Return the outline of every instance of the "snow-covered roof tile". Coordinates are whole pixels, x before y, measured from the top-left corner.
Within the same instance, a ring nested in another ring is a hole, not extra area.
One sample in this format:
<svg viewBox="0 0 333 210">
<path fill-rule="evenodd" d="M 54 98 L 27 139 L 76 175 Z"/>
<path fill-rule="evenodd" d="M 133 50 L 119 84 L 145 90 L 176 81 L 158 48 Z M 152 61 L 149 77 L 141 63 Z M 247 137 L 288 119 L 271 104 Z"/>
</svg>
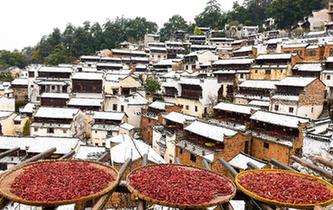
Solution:
<svg viewBox="0 0 333 210">
<path fill-rule="evenodd" d="M 73 119 L 73 118 L 79 111 L 79 109 L 68 108 L 64 108 L 46 107 L 40 107 L 37 111 L 35 115 L 35 117 L 44 118 L 63 119 Z"/>
<path fill-rule="evenodd" d="M 253 63 L 253 59 L 227 59 L 225 60 L 219 60 L 214 62 L 213 65 L 226 65 L 241 64 L 251 64 Z"/>
<path fill-rule="evenodd" d="M 292 57 L 292 55 L 290 54 L 262 54 L 264 55 L 260 55 L 255 59 L 258 60 L 266 60 L 281 59 L 291 59 Z"/>
<path fill-rule="evenodd" d="M 276 84 L 280 81 L 264 80 L 245 80 L 247 81 L 243 81 L 239 86 L 239 87 L 246 88 L 250 88 L 267 89 L 276 89 Z"/>
<path fill-rule="evenodd" d="M 98 107 L 102 106 L 103 100 L 104 99 L 88 98 L 73 98 L 69 100 L 68 105 L 71 106 L 98 106 Z"/>
<path fill-rule="evenodd" d="M 170 121 L 180 124 L 184 124 L 185 121 L 193 121 L 197 119 L 193 116 L 187 115 L 182 113 L 176 112 L 171 112 L 169 113 L 165 115 L 164 114 L 164 118 Z"/>
<path fill-rule="evenodd" d="M 219 126 L 208 123 L 203 122 L 199 121 L 195 121 L 185 128 L 185 130 L 198 135 L 217 141 L 222 142 L 224 141 L 224 137 L 226 136 L 231 137 L 237 134 L 237 132 L 233 130 Z"/>
<path fill-rule="evenodd" d="M 280 86 L 284 86 L 301 87 L 305 87 L 310 84 L 317 79 L 314 77 L 287 77 L 283 79 L 278 83 L 275 85 Z"/>
<path fill-rule="evenodd" d="M 259 168 L 263 168 L 266 164 L 248 156 L 244 154 L 240 153 L 239 154 L 234 157 L 234 158 L 229 161 L 229 164 L 236 168 L 243 170 L 249 169 L 248 168 L 247 163 L 250 162 L 257 166 Z"/>
<path fill-rule="evenodd" d="M 299 123 L 306 123 L 310 121 L 308 119 L 295 116 L 288 115 L 271 112 L 265 111 L 256 111 L 250 118 L 250 119 L 255 120 L 262 122 L 268 123 L 281 126 L 293 128 L 298 128 Z"/>
<path fill-rule="evenodd" d="M 100 112 L 96 111 L 93 113 L 93 117 L 94 119 L 105 120 L 122 120 L 124 118 L 125 114 L 124 112 Z"/>
<path fill-rule="evenodd" d="M 250 106 L 237 104 L 221 102 L 222 103 L 217 104 L 214 108 L 214 109 L 226 111 L 230 112 L 234 112 L 239 113 L 246 114 L 250 115 L 252 110 L 259 110 L 259 108 Z"/>
<path fill-rule="evenodd" d="M 167 108 L 165 107 L 172 106 L 175 104 L 160 101 L 155 101 L 151 103 L 148 107 L 160 110 L 164 110 Z"/>
</svg>

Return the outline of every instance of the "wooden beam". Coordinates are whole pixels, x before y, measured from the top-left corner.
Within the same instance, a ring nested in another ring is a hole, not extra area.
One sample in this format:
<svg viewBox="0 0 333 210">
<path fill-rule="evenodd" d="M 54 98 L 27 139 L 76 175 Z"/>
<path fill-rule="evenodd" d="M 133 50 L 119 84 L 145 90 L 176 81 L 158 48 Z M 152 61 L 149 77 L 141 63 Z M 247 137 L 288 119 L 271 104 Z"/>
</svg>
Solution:
<svg viewBox="0 0 333 210">
<path fill-rule="evenodd" d="M 113 191 L 112 191 L 107 194 L 98 199 L 98 200 L 94 206 L 93 206 L 92 210 L 101 210 L 105 208 L 105 206 L 110 198 L 111 198 Z M 130 164 L 131 163 L 131 159 L 128 159 L 122 166 L 119 171 L 118 173 L 119 177 L 119 182 L 121 179 L 124 175 L 127 168 Z"/>
<path fill-rule="evenodd" d="M 333 180 L 333 174 L 329 172 L 324 169 L 317 166 L 316 166 L 310 162 L 303 160 L 293 155 L 292 157 L 291 155 L 291 159 L 292 159 L 298 163 L 304 166 L 309 168 L 310 169 L 326 178 Z"/>
<path fill-rule="evenodd" d="M 28 159 L 27 159 L 16 166 L 20 166 L 24 164 L 32 162 L 43 159 L 50 157 L 56 150 L 55 146 L 54 148 L 52 148 L 36 155 Z"/>
<path fill-rule="evenodd" d="M 277 160 L 275 159 L 271 159 L 270 163 L 276 167 L 280 169 L 288 170 L 297 171 L 289 166 L 283 164 Z"/>
<path fill-rule="evenodd" d="M 254 163 L 250 162 L 248 162 L 247 165 L 250 169 L 258 169 L 258 168 Z"/>
<path fill-rule="evenodd" d="M 1 159 L 16 152 L 20 150 L 20 148 L 18 147 L 11 149 L 4 152 L 0 153 L 0 159 Z"/>
<path fill-rule="evenodd" d="M 314 161 L 322 164 L 328 167 L 333 169 L 333 162 L 325 159 L 321 157 L 314 157 L 313 159 Z"/>
<path fill-rule="evenodd" d="M 59 158 L 59 160 L 71 159 L 75 154 L 75 152 L 76 151 L 72 150 L 70 152 L 66 154 Z"/>
</svg>

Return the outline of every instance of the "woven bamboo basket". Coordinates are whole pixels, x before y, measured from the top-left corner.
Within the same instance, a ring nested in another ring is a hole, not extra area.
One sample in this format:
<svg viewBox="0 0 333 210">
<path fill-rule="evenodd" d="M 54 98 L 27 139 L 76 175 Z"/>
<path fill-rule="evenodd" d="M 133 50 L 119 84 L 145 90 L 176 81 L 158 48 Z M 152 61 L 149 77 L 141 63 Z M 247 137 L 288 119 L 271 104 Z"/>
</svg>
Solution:
<svg viewBox="0 0 333 210">
<path fill-rule="evenodd" d="M 26 164 L 22 166 L 9 171 L 2 175 L 0 179 L 0 194 L 4 197 L 12 201 L 23 204 L 35 206 L 56 206 L 75 203 L 82 202 L 94 199 L 102 196 L 113 190 L 117 185 L 119 181 L 118 171 L 112 167 L 99 162 L 94 161 L 78 160 L 42 160 L 44 161 L 39 161 L 31 163 Z M 43 163 L 47 162 L 71 162 L 84 163 L 88 163 L 94 167 L 98 168 L 103 170 L 114 177 L 114 181 L 110 182 L 108 186 L 99 192 L 85 196 L 75 199 L 68 200 L 54 201 L 37 201 L 27 200 L 20 197 L 16 195 L 10 191 L 11 186 L 16 177 L 26 170 L 27 170 L 31 167 Z"/>
<path fill-rule="evenodd" d="M 276 200 L 268 199 L 257 194 L 244 188 L 239 182 L 240 178 L 245 175 L 248 174 L 260 171 L 260 172 L 279 173 L 285 173 L 306 177 L 308 177 L 315 180 L 316 181 L 325 185 L 329 190 L 333 192 L 333 185 L 330 183 L 320 178 L 303 173 L 299 172 L 291 171 L 287 170 L 271 169 L 255 169 L 251 170 L 243 171 L 236 176 L 235 181 L 237 187 L 243 192 L 247 195 L 259 201 L 266 203 L 270 205 L 300 209 L 312 209 L 316 206 L 320 206 L 324 207 L 329 205 L 333 203 L 333 198 L 324 202 L 318 203 L 307 203 L 297 204 L 287 203 L 281 202 Z"/>
<path fill-rule="evenodd" d="M 208 203 L 196 204 L 182 204 L 172 203 L 160 200 L 155 199 L 142 194 L 132 186 L 131 185 L 129 178 L 131 174 L 136 172 L 137 171 L 145 168 L 162 166 L 160 165 L 149 165 L 147 166 L 141 167 L 134 170 L 130 173 L 127 176 L 126 180 L 129 191 L 136 197 L 146 201 L 151 204 L 156 204 L 173 208 L 178 208 L 182 209 L 189 208 L 205 208 L 225 203 L 229 201 L 235 196 L 236 192 L 236 187 L 232 181 L 228 178 L 212 171 L 207 171 L 209 172 L 217 175 L 223 178 L 229 182 L 232 187 L 233 191 L 232 194 L 225 196 L 220 196 L 222 195 L 217 196 L 209 202 Z M 192 170 L 206 170 L 200 168 L 194 167 L 175 164 L 161 164 L 166 166 L 171 165 L 171 166 L 180 167 Z"/>
</svg>

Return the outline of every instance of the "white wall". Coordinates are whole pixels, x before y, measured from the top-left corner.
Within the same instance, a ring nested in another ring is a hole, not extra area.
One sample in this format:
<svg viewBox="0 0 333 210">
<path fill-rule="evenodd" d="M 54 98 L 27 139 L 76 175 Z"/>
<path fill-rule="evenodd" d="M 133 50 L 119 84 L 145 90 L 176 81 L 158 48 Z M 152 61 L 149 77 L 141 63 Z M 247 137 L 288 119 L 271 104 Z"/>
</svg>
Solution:
<svg viewBox="0 0 333 210">
<path fill-rule="evenodd" d="M 15 111 L 15 99 L 14 97 L 10 98 L 3 96 L 1 97 L 0 98 L 0 110 L 3 111 Z"/>
</svg>

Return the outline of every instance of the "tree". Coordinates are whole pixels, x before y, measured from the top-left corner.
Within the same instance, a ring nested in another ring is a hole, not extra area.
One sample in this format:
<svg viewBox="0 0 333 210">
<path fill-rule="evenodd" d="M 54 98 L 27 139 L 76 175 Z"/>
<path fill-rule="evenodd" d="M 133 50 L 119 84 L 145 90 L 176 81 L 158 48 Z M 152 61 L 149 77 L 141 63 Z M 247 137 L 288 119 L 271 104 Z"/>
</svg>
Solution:
<svg viewBox="0 0 333 210">
<path fill-rule="evenodd" d="M 158 91 L 161 90 L 161 86 L 158 80 L 156 80 L 152 78 L 147 78 L 147 80 L 145 82 L 144 87 L 146 91 L 150 94 L 154 94 Z"/>
<path fill-rule="evenodd" d="M 193 34 L 196 35 L 203 35 L 203 33 L 201 29 L 197 26 L 195 26 Z"/>
<path fill-rule="evenodd" d="M 5 82 L 10 82 L 14 80 L 14 79 L 11 73 L 9 72 L 1 72 L 0 75 L 0 81 Z"/>
<path fill-rule="evenodd" d="M 217 28 L 221 28 L 224 26 L 226 19 L 225 20 L 225 15 L 226 14 L 222 13 L 221 6 L 217 0 L 209 0 L 207 3 L 205 8 L 204 11 L 195 17 L 195 21 L 196 25 L 201 26 L 210 27 L 213 29 Z"/>
<path fill-rule="evenodd" d="M 23 134 L 22 132 L 23 136 L 30 136 L 30 130 L 31 122 L 29 118 L 25 123 L 23 129 Z"/>
<path fill-rule="evenodd" d="M 189 28 L 189 26 L 185 19 L 182 16 L 178 15 L 174 15 L 169 19 L 167 23 L 164 23 L 164 24 L 160 31 L 161 40 L 164 41 L 169 40 L 174 34 L 177 30 L 182 30 L 188 32 Z"/>
<path fill-rule="evenodd" d="M 68 63 L 72 61 L 71 55 L 70 54 L 67 49 L 66 50 L 63 44 L 59 44 L 59 45 L 55 47 L 55 48 L 48 56 L 44 58 L 44 64 L 53 65 L 57 65 L 61 63 Z"/>
</svg>

